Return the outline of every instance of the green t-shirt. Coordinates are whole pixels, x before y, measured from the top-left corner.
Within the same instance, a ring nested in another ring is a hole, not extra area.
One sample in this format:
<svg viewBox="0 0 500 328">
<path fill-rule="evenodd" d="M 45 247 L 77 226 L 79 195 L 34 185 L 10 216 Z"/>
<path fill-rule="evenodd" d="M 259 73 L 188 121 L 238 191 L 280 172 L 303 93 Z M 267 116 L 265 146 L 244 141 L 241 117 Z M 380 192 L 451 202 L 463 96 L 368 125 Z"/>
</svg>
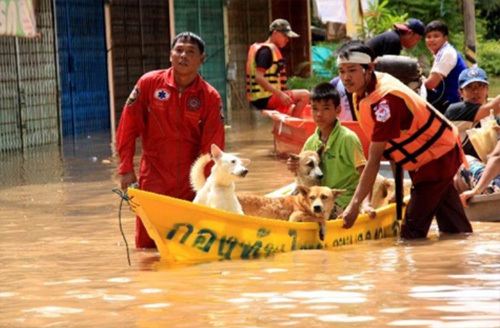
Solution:
<svg viewBox="0 0 500 328">
<path fill-rule="evenodd" d="M 346 189 L 346 193 L 340 196 L 336 200 L 336 204 L 344 209 L 348 205 L 352 198 L 360 177 L 357 167 L 367 164 L 361 143 L 355 132 L 341 125 L 339 120 L 337 119 L 336 125 L 330 134 L 326 143 L 325 148 L 321 156 L 321 166 L 324 176 L 320 184 L 335 189 Z M 320 132 L 317 127 L 315 133 L 308 138 L 303 147 L 303 150 L 308 150 L 317 151 L 322 145 Z"/>
</svg>

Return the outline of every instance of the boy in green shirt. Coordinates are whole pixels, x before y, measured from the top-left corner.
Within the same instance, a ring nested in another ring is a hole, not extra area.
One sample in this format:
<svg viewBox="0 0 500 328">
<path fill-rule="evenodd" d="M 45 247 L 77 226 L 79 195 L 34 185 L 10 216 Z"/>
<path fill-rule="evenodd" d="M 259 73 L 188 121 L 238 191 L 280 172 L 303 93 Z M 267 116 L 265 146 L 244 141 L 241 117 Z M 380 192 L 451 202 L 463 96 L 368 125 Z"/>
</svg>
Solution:
<svg viewBox="0 0 500 328">
<path fill-rule="evenodd" d="M 312 118 L 317 126 L 315 133 L 308 138 L 304 145 L 302 150 L 310 150 L 318 152 L 321 158 L 321 168 L 324 174 L 321 185 L 336 189 L 346 189 L 345 193 L 336 199 L 335 207 L 330 217 L 335 219 L 350 202 L 358 183 L 366 162 L 361 143 L 356 133 L 341 125 L 340 121 L 337 116 L 341 113 L 340 96 L 335 87 L 326 82 L 315 85 L 310 94 Z M 298 161 L 290 158 L 287 162 L 287 169 L 294 173 L 298 168 Z M 366 212 L 374 213 L 366 199 L 362 206 Z"/>
</svg>

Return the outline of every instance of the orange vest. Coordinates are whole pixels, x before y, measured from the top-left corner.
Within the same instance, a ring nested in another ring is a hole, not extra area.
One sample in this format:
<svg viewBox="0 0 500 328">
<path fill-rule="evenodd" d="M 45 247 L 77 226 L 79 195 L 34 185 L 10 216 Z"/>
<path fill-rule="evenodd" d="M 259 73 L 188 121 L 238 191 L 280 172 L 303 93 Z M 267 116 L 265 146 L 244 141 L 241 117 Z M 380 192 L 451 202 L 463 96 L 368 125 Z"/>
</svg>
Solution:
<svg viewBox="0 0 500 328">
<path fill-rule="evenodd" d="M 376 72 L 377 83 L 374 91 L 359 102 L 359 109 L 360 125 L 366 135 L 371 138 L 375 122 L 372 115 L 372 105 L 377 104 L 386 94 L 391 94 L 404 100 L 406 105 L 413 115 L 413 119 L 410 128 L 401 132 L 399 138 L 388 141 L 383 155 L 392 160 L 407 170 L 412 171 L 441 156 L 453 149 L 457 145 L 458 135 L 457 128 L 421 97 L 390 74 Z M 357 106 L 356 101 L 353 106 Z"/>
<path fill-rule="evenodd" d="M 261 47 L 266 46 L 270 48 L 272 52 L 272 65 L 265 71 L 264 75 L 270 84 L 278 90 L 286 90 L 286 73 L 285 64 L 280 51 L 276 45 L 272 43 L 255 43 L 250 46 L 247 59 L 246 74 L 246 83 L 247 97 L 248 101 L 253 101 L 264 98 L 271 97 L 272 93 L 263 89 L 255 80 L 256 68 L 256 63 L 255 58 L 257 53 Z"/>
</svg>

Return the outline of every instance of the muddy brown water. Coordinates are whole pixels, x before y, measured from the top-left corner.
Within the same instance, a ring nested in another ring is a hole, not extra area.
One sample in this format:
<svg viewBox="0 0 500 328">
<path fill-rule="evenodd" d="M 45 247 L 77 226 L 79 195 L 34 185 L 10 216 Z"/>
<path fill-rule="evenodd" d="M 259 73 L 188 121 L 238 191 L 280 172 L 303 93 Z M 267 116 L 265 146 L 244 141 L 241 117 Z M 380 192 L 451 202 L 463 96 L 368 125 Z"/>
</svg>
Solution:
<svg viewBox="0 0 500 328">
<path fill-rule="evenodd" d="M 386 327 L 473 328 L 500 327 L 500 223 L 473 223 L 475 231 L 472 235 L 440 236 L 433 224 L 428 239 L 403 243 L 393 239 L 378 240 L 328 251 L 316 250 L 298 251 L 256 260 L 239 260 L 184 266 L 164 265 L 155 251 L 140 251 L 130 248 L 132 266 L 127 265 L 126 249 L 118 225 L 119 198 L 110 190 L 118 184 L 116 173 L 117 158 L 113 155 L 108 136 L 90 135 L 83 139 L 67 143 L 62 151 L 56 147 L 40 147 L 24 153 L 0 154 L 0 327 L 346 327 Z M 275 160 L 272 151 L 271 123 L 256 113 L 238 111 L 233 114 L 233 125 L 227 131 L 227 149 L 252 159 L 247 177 L 237 185 L 237 190 L 261 193 L 269 192 L 293 180 L 286 170 L 284 162 Z M 128 242 L 133 245 L 134 216 L 125 206 L 122 215 L 123 226 Z"/>
</svg>

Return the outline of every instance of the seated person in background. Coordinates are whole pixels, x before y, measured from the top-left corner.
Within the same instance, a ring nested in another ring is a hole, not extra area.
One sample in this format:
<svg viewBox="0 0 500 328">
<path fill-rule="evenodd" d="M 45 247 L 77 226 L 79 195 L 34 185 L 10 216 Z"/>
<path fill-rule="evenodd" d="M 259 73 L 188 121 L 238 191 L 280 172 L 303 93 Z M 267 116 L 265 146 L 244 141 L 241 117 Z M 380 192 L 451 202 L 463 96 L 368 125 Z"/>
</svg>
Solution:
<svg viewBox="0 0 500 328">
<path fill-rule="evenodd" d="M 489 84 L 485 71 L 480 68 L 467 68 L 460 73 L 459 80 L 459 91 L 463 101 L 456 103 L 450 105 L 445 112 L 445 116 L 456 125 L 459 131 L 463 147 L 465 154 L 479 158 L 465 131 L 472 128 L 480 128 L 480 120 L 486 117 L 490 114 L 490 109 L 493 109 L 495 115 L 500 115 L 500 95 L 498 95 L 491 101 L 487 103 Z"/>
<path fill-rule="evenodd" d="M 434 61 L 429 76 L 424 82 L 427 94 L 427 100 L 441 112 L 444 113 L 449 104 L 459 102 L 460 98 L 458 90 L 458 78 L 460 73 L 467 67 L 462 56 L 448 41 L 448 29 L 447 25 L 440 21 L 432 21 L 426 26 L 425 33 L 425 41 L 427 48 L 431 51 L 434 56 Z"/>
<path fill-rule="evenodd" d="M 287 80 L 285 60 L 282 56 L 280 49 L 285 47 L 291 38 L 299 37 L 299 35 L 292 31 L 289 22 L 283 19 L 277 19 L 271 23 L 269 28 L 270 36 L 265 42 L 252 44 L 249 49 L 246 68 L 247 98 L 250 103 L 258 109 L 275 109 L 282 113 L 289 114 L 296 117 L 301 117 L 303 110 L 309 101 L 309 93 L 306 89 L 294 90 L 286 90 L 286 82 Z"/>
<path fill-rule="evenodd" d="M 377 35 L 367 41 L 367 45 L 371 47 L 377 57 L 385 55 L 400 55 L 403 48 L 410 49 L 416 46 L 425 33 L 425 26 L 419 19 L 412 18 L 403 24 L 394 24 L 394 29 Z"/>
<path fill-rule="evenodd" d="M 335 218 L 351 200 L 366 162 L 361 143 L 357 135 L 352 131 L 341 125 L 338 116 L 341 110 L 339 93 L 332 84 L 324 82 L 315 86 L 311 92 L 311 114 L 313 119 L 317 126 L 315 133 L 308 138 L 304 145 L 302 150 L 309 150 L 316 151 L 320 154 L 321 160 L 321 168 L 324 174 L 321 185 L 336 189 L 346 189 L 345 193 L 336 199 L 335 206 L 330 217 Z M 290 158 L 287 162 L 287 169 L 294 173 L 298 168 L 298 160 L 294 160 Z M 363 203 L 363 211 L 374 214 L 373 210 L 369 204 L 367 198 Z"/>
<path fill-rule="evenodd" d="M 480 165 L 475 164 L 470 167 L 471 173 L 470 179 L 471 183 L 469 184 L 470 190 L 465 191 L 460 194 L 460 198 L 464 207 L 468 207 L 467 201 L 472 197 L 479 194 L 490 194 L 496 192 L 500 192 L 500 139 L 490 155 L 486 165 L 478 166 Z M 476 166 L 479 168 L 476 172 L 472 172 Z"/>
<path fill-rule="evenodd" d="M 352 94 L 347 93 L 343 84 L 338 76 L 333 79 L 329 82 L 334 86 L 338 92 L 340 96 L 341 111 L 338 117 L 341 121 L 357 121 L 357 117 L 355 115 L 352 110 Z"/>
</svg>

